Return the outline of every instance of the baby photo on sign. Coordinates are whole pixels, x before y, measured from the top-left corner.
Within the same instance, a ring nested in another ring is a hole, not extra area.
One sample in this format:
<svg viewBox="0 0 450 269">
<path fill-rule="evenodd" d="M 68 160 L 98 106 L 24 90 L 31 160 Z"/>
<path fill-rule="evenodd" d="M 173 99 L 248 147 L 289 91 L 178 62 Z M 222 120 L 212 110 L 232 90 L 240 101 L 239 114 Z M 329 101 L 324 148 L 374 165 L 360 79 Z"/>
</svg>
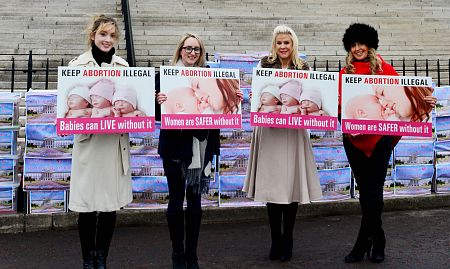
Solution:
<svg viewBox="0 0 450 269">
<path fill-rule="evenodd" d="M 311 115 L 318 116 L 329 116 L 330 114 L 323 107 L 324 102 L 322 96 L 322 91 L 315 85 L 309 82 L 291 79 L 280 83 L 273 83 L 273 82 L 262 85 L 259 89 L 258 95 L 259 99 L 252 108 L 252 111 L 257 112 L 266 113 L 289 114 Z"/>
<path fill-rule="evenodd" d="M 60 106 L 58 106 L 58 118 L 92 118 L 115 117 L 138 117 L 147 116 L 147 112 L 144 106 L 138 104 L 138 94 L 133 86 L 124 83 L 116 82 L 109 78 L 101 78 L 91 83 L 77 83 L 69 86 L 61 98 L 65 97 L 66 101 Z M 139 99 L 141 102 L 145 102 L 145 99 Z"/>
</svg>

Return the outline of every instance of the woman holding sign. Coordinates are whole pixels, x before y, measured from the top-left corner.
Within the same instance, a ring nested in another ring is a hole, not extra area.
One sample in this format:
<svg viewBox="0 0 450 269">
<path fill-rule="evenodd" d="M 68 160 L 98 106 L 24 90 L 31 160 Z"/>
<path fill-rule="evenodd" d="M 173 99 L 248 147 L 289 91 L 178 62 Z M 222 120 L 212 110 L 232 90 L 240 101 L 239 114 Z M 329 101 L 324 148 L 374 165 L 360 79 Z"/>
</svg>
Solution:
<svg viewBox="0 0 450 269">
<path fill-rule="evenodd" d="M 385 236 L 381 219 L 384 204 L 383 199 L 383 189 L 389 161 L 393 149 L 401 137 L 394 136 L 370 135 L 363 134 L 353 135 L 345 134 L 343 140 L 347 156 L 358 186 L 360 203 L 362 211 L 361 224 L 355 245 L 351 251 L 345 258 L 345 262 L 349 263 L 361 261 L 366 253 L 372 262 L 379 263 L 384 260 Z M 340 72 L 341 78 L 343 74 L 378 75 L 385 75 L 398 76 L 397 72 L 376 53 L 378 46 L 378 33 L 372 26 L 356 23 L 349 26 L 343 37 L 343 43 L 347 52 L 346 65 Z M 430 95 L 432 91 L 425 91 L 423 95 L 417 94 L 417 91 L 411 91 L 409 87 L 398 88 L 390 87 L 374 88 L 375 105 L 380 109 L 381 104 L 383 110 L 392 110 L 397 116 L 414 121 L 426 120 L 431 109 L 435 105 L 436 99 Z M 339 95 L 341 99 L 342 88 L 342 80 L 340 81 Z M 369 102 L 364 102 L 368 105 L 364 109 L 369 109 Z"/>
<path fill-rule="evenodd" d="M 129 167 L 129 141 L 128 134 L 109 134 L 105 135 L 79 134 L 75 136 L 72 158 L 72 171 L 70 185 L 69 209 L 79 213 L 78 221 L 79 235 L 81 244 L 84 268 L 106 268 L 106 260 L 116 221 L 116 211 L 123 207 L 132 201 L 131 175 Z M 68 66 L 105 67 L 127 67 L 128 63 L 120 57 L 116 56 L 114 47 L 117 43 L 120 31 L 115 19 L 102 15 L 94 17 L 87 30 L 89 50 L 70 62 Z"/>
<path fill-rule="evenodd" d="M 256 201 L 267 202 L 267 208 L 272 240 L 269 256 L 271 260 L 287 261 L 291 259 L 293 247 L 293 231 L 298 207 L 298 203 L 308 203 L 312 200 L 319 200 L 322 194 L 316 170 L 316 166 L 308 133 L 305 129 L 288 129 L 260 127 L 255 127 L 252 138 L 251 149 L 244 190 L 248 196 Z M 267 68 L 305 70 L 309 70 L 309 65 L 298 57 L 298 40 L 294 30 L 284 25 L 279 25 L 273 31 L 271 55 L 263 58 L 258 67 Z"/>
<path fill-rule="evenodd" d="M 209 130 L 160 130 L 158 152 L 163 160 L 164 171 L 167 178 L 169 190 L 169 202 L 166 214 L 172 246 L 172 263 L 174 269 L 188 268 L 193 269 L 199 268 L 197 253 L 197 246 L 202 216 L 201 199 L 201 194 L 207 192 L 209 187 L 209 176 L 211 169 L 211 164 L 214 154 L 218 155 L 220 145 L 219 130 Z M 197 35 L 188 33 L 180 38 L 172 60 L 172 65 L 188 67 L 205 67 L 205 49 L 202 41 Z M 159 76 L 157 74 L 156 87 L 158 104 L 165 103 L 169 97 L 165 94 L 160 92 Z M 182 211 L 185 195 L 187 203 L 186 212 Z"/>
</svg>

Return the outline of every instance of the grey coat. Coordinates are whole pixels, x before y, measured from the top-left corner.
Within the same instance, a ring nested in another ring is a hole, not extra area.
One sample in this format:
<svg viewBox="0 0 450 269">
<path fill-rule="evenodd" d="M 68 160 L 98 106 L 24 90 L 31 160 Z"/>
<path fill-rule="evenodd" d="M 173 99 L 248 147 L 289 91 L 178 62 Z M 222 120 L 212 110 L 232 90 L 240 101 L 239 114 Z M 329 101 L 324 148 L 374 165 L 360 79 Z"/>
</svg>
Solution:
<svg viewBox="0 0 450 269">
<path fill-rule="evenodd" d="M 75 136 L 72 158 L 72 170 L 70 186 L 69 209 L 78 212 L 90 212 L 95 211 L 108 212 L 117 210 L 123 207 L 132 201 L 132 186 L 130 166 L 129 138 L 128 134 L 81 134 Z M 68 66 L 76 66 L 99 67 L 90 50 L 70 62 Z M 110 64 L 103 63 L 102 67 L 112 66 L 115 67 L 127 67 L 128 63 L 123 59 L 114 55 Z"/>
</svg>

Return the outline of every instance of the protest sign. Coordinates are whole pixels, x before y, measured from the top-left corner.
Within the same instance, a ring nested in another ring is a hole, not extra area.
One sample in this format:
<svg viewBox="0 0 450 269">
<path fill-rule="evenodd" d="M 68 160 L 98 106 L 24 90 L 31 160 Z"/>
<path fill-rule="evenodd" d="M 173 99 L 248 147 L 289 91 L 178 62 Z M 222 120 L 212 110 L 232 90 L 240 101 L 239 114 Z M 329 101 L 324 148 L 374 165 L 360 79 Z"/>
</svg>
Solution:
<svg viewBox="0 0 450 269">
<path fill-rule="evenodd" d="M 241 128 L 241 110 L 240 99 L 238 95 L 239 89 L 239 70 L 235 69 L 225 69 L 201 68 L 170 66 L 161 66 L 161 92 L 167 95 L 167 99 L 161 106 L 161 129 L 206 129 L 237 128 Z"/>
<path fill-rule="evenodd" d="M 392 135 L 408 136 L 431 137 L 432 133 L 431 113 L 432 109 L 424 100 L 424 96 L 431 96 L 433 92 L 431 77 L 378 76 L 356 75 L 342 75 L 342 133 Z"/>
<path fill-rule="evenodd" d="M 57 134 L 90 134 L 113 133 L 142 132 L 152 132 L 154 127 L 154 105 L 155 101 L 154 80 L 154 68 L 139 68 L 135 67 L 125 68 L 104 68 L 72 67 L 58 67 L 57 124 Z"/>
<path fill-rule="evenodd" d="M 295 70 L 285 70 L 256 68 L 253 70 L 252 89 L 251 114 L 251 122 L 252 126 L 258 126 L 284 128 L 294 128 L 324 130 L 337 130 L 338 73 Z"/>
</svg>

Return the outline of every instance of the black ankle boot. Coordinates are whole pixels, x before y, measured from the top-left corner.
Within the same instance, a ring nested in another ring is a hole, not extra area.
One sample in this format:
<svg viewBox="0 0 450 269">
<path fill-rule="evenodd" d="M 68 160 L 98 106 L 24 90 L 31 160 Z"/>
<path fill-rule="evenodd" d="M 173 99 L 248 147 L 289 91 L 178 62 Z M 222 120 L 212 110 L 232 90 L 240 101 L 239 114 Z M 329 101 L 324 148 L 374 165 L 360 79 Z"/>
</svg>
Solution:
<svg viewBox="0 0 450 269">
<path fill-rule="evenodd" d="M 184 212 L 177 212 L 179 213 L 171 214 L 167 213 L 166 215 L 168 224 L 170 237 L 172 244 L 172 263 L 173 269 L 186 269 L 186 262 L 184 246 L 184 222 L 185 224 L 184 216 Z"/>
<path fill-rule="evenodd" d="M 95 253 L 96 252 L 92 251 L 84 257 L 83 262 L 83 269 L 94 269 L 96 268 L 95 257 Z"/>
<path fill-rule="evenodd" d="M 105 251 L 101 250 L 97 250 L 96 253 L 96 269 L 106 269 L 107 267 L 106 268 L 107 253 Z"/>
<path fill-rule="evenodd" d="M 197 248 L 200 229 L 202 216 L 202 211 L 192 212 L 186 211 L 185 214 L 186 243 L 185 249 L 186 265 L 186 269 L 199 269 L 197 253 Z"/>
<path fill-rule="evenodd" d="M 384 251 L 386 242 L 385 235 L 383 229 L 381 229 L 374 234 L 373 239 L 373 246 L 372 255 L 370 259 L 370 260 L 375 263 L 380 263 L 384 261 L 385 257 L 385 253 Z"/>
<path fill-rule="evenodd" d="M 282 262 L 286 262 L 290 260 L 292 257 L 293 244 L 293 240 L 291 236 L 290 238 L 283 238 L 282 253 L 280 257 L 280 261 Z"/>
<path fill-rule="evenodd" d="M 345 262 L 347 263 L 351 263 L 358 262 L 362 261 L 367 252 L 367 256 L 370 260 L 370 254 L 372 246 L 372 242 L 370 238 L 362 239 L 358 238 L 358 239 L 353 248 L 351 252 L 346 256 L 345 257 Z"/>
<path fill-rule="evenodd" d="M 172 268 L 175 269 L 186 269 L 186 261 L 184 253 L 179 253 L 173 252 L 172 255 Z"/>
</svg>

